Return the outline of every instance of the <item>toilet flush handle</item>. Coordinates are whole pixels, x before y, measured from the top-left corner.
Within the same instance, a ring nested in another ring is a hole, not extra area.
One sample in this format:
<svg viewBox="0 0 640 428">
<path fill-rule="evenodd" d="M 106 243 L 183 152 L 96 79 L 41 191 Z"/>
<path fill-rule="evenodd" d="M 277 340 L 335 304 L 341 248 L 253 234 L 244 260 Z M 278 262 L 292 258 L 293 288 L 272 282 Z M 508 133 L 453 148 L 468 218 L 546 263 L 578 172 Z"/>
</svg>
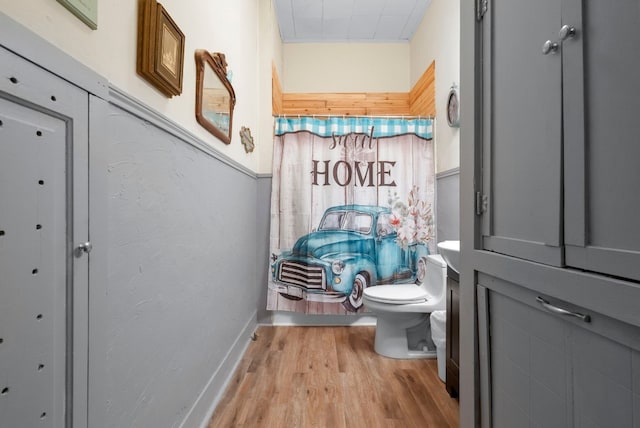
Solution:
<svg viewBox="0 0 640 428">
<path fill-rule="evenodd" d="M 551 304 L 551 303 L 539 296 L 535 300 L 548 311 L 552 313 L 571 317 L 575 317 L 585 322 L 590 322 L 591 320 L 590 316 L 586 315 L 576 312 L 569 311 Z"/>
</svg>

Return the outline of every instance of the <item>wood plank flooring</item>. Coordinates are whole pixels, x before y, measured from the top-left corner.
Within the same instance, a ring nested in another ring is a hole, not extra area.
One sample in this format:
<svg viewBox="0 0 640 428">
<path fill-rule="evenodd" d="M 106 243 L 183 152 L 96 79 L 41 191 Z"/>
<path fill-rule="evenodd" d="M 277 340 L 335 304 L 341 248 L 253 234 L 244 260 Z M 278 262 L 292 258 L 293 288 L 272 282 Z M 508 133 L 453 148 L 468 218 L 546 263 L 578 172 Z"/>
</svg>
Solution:
<svg viewBox="0 0 640 428">
<path fill-rule="evenodd" d="M 458 402 L 450 398 L 437 374 L 436 359 L 416 360 L 399 360 L 384 358 L 373 351 L 375 327 L 274 327 L 262 326 L 257 331 L 257 339 L 250 344 L 209 424 L 208 428 L 247 427 L 302 428 L 317 427 L 338 428 L 342 427 L 359 428 L 459 427 Z"/>
</svg>

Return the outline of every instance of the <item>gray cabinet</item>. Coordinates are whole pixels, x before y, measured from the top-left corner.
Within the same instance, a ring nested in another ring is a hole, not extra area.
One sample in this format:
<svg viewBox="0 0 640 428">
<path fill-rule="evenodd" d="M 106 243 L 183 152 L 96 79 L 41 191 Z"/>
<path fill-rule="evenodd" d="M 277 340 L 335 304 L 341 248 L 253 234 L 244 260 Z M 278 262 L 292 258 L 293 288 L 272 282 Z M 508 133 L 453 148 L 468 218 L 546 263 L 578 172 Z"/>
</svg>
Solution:
<svg viewBox="0 0 640 428">
<path fill-rule="evenodd" d="M 555 0 L 498 0 L 491 1 L 483 22 L 482 141 L 483 139 L 482 192 L 488 200 L 483 218 L 483 245 L 485 249 L 558 266 L 562 265 L 562 63 L 560 55 L 543 55 L 541 49 L 543 42 L 556 36 L 562 23 L 560 2 Z"/>
<path fill-rule="evenodd" d="M 84 427 L 87 421 L 89 258 L 89 245 L 76 252 L 76 245 L 87 242 L 89 237 L 88 199 L 89 115 L 89 93 L 22 58 L 0 45 L 0 219 L 0 428 L 21 427 Z"/>
<path fill-rule="evenodd" d="M 460 322 L 459 295 L 459 274 L 449 267 L 447 268 L 446 327 L 446 380 L 445 385 L 447 391 L 451 397 L 458 397 L 459 393 L 459 366 L 460 362 L 459 327 Z"/>
<path fill-rule="evenodd" d="M 482 221 L 483 249 L 560 267 L 569 266 L 640 281 L 640 228 L 635 220 L 640 209 L 640 169 L 637 165 L 639 159 L 640 111 L 640 22 L 637 0 L 623 0 L 610 4 L 606 2 L 572 0 L 514 1 L 492 0 L 482 22 L 483 73 L 482 82 L 482 184 L 478 194 L 478 212 L 485 206 Z"/>
<path fill-rule="evenodd" d="M 637 164 L 640 159 L 640 81 L 640 14 L 637 0 L 621 0 L 614 3 L 574 0 L 566 9 L 563 23 L 576 28 L 577 35 L 562 42 L 563 75 L 565 187 L 564 214 L 566 265 L 640 281 L 640 227 L 637 214 L 640 209 L 640 169 Z"/>
<path fill-rule="evenodd" d="M 482 400 L 478 410 L 483 427 L 640 427 L 640 287 L 640 227 L 635 220 L 640 209 L 640 82 L 640 10 L 637 0 L 606 2 L 591 0 L 489 0 L 485 14 L 478 20 L 474 62 L 482 74 L 474 80 L 478 124 L 473 131 L 475 155 L 473 167 L 476 196 L 476 217 L 463 213 L 462 223 L 473 224 L 474 249 L 462 259 L 472 262 L 476 295 L 478 354 L 480 386 L 474 393 Z M 472 284 L 461 274 L 461 304 L 464 312 L 465 287 Z M 539 297 L 570 313 L 566 315 L 540 304 Z M 589 315 L 589 323 L 570 314 Z M 461 392 L 466 384 L 461 372 Z"/>
<path fill-rule="evenodd" d="M 486 305 L 481 305 L 481 313 L 488 318 L 488 327 L 481 341 L 488 349 L 491 387 L 490 426 L 497 428 L 521 426 L 540 427 L 638 427 L 640 406 L 640 330 L 584 308 L 534 293 L 514 284 L 485 276 L 480 278 L 480 284 L 488 284 Z M 540 305 L 538 297 L 551 300 L 553 307 L 588 316 L 588 322 L 583 318 L 554 314 Z"/>
</svg>

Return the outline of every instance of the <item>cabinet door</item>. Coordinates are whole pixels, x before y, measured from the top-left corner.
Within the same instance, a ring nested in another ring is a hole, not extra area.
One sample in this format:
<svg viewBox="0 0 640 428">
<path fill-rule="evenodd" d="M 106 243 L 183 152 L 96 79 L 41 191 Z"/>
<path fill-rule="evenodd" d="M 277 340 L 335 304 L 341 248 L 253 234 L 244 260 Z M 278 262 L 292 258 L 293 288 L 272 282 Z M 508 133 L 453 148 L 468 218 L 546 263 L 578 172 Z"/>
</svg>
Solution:
<svg viewBox="0 0 640 428">
<path fill-rule="evenodd" d="M 640 208 L 640 82 L 640 8 L 637 0 L 620 0 L 612 3 L 606 2 L 571 0 L 572 4 L 564 15 L 563 24 L 576 27 L 576 35 L 562 42 L 564 79 L 565 196 L 565 233 L 567 265 L 627 278 L 640 280 L 640 226 L 637 219 Z"/>
<path fill-rule="evenodd" d="M 570 325 L 555 317 L 496 292 L 490 292 L 489 306 L 490 313 L 491 419 L 491 426 L 495 428 L 529 427 L 562 428 L 573 426 L 571 415 L 570 367 L 570 351 L 568 345 L 570 334 Z"/>
<path fill-rule="evenodd" d="M 447 281 L 446 318 L 446 388 L 451 397 L 457 397 L 459 393 L 459 368 L 460 356 L 459 345 L 460 327 L 459 280 L 457 275 L 449 267 Z"/>
<path fill-rule="evenodd" d="M 536 303 L 536 294 L 511 284 L 495 284 L 500 291 L 489 291 L 489 303 L 490 421 L 484 424 L 495 428 L 504 427 L 618 427 L 637 428 L 640 409 L 640 329 L 582 308 L 576 308 L 566 302 L 552 301 L 559 307 L 591 315 L 590 322 L 548 312 Z"/>
<path fill-rule="evenodd" d="M 88 96 L 86 92 L 0 47 L 0 213 L 0 427 L 84 427 L 87 419 L 88 255 L 74 251 L 74 244 L 88 241 Z"/>
<path fill-rule="evenodd" d="M 561 22 L 561 2 L 556 0 L 494 0 L 483 20 L 483 87 L 482 100 L 483 166 L 482 191 L 488 198 L 483 220 L 483 248 L 494 251 L 557 266 L 563 265 L 562 232 L 562 86 L 561 51 L 543 53 L 542 48 L 546 40 L 556 41 Z"/>
</svg>

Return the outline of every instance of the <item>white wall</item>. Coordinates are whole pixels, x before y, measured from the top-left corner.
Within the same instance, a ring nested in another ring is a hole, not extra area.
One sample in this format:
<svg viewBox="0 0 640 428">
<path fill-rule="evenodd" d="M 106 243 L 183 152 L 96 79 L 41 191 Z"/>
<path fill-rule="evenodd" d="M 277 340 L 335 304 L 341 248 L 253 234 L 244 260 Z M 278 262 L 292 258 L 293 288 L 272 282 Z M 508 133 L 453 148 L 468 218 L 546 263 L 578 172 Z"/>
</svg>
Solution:
<svg viewBox="0 0 640 428">
<path fill-rule="evenodd" d="M 449 128 L 446 119 L 446 100 L 451 86 L 454 82 L 459 86 L 460 76 L 460 2 L 453 0 L 433 0 L 427 11 L 426 15 L 411 41 L 411 58 L 410 73 L 411 85 L 414 85 L 432 61 L 436 61 L 436 172 L 443 172 L 459 166 L 459 128 Z M 460 98 L 464 97 L 464 88 L 459 88 Z"/>
<path fill-rule="evenodd" d="M 260 17 L 258 6 L 265 0 L 188 0 L 161 0 L 162 4 L 185 34 L 186 39 L 184 67 L 183 92 L 180 96 L 168 99 L 136 74 L 136 56 L 138 0 L 99 0 L 98 5 L 98 29 L 93 31 L 55 0 L 30 0 L 26 1 L 0 0 L 0 11 L 6 14 L 109 80 L 109 82 L 163 114 L 205 141 L 217 150 L 252 170 L 257 170 L 259 147 L 251 154 L 245 153 L 238 134 L 241 126 L 250 127 L 254 136 L 260 135 L 260 114 L 270 115 L 270 111 L 261 111 L 261 104 L 257 101 L 260 94 L 259 88 L 258 21 Z M 233 84 L 237 98 L 234 120 L 233 140 L 229 146 L 214 137 L 195 121 L 195 65 L 193 54 L 196 49 L 223 52 L 233 73 Z"/>
<path fill-rule="evenodd" d="M 364 43 L 285 43 L 283 49 L 283 61 L 284 69 L 282 77 L 283 92 L 406 92 L 410 91 L 409 80 L 410 53 L 408 43 L 386 43 L 382 44 Z"/>
<path fill-rule="evenodd" d="M 259 117 L 260 123 L 259 135 L 255 138 L 258 160 L 257 173 L 271 174 L 273 147 L 272 89 L 272 63 L 276 68 L 279 76 L 282 77 L 283 63 L 283 49 L 274 8 L 272 0 L 259 0 L 259 61 L 260 65 L 259 82 L 259 108 L 261 113 Z"/>
</svg>

